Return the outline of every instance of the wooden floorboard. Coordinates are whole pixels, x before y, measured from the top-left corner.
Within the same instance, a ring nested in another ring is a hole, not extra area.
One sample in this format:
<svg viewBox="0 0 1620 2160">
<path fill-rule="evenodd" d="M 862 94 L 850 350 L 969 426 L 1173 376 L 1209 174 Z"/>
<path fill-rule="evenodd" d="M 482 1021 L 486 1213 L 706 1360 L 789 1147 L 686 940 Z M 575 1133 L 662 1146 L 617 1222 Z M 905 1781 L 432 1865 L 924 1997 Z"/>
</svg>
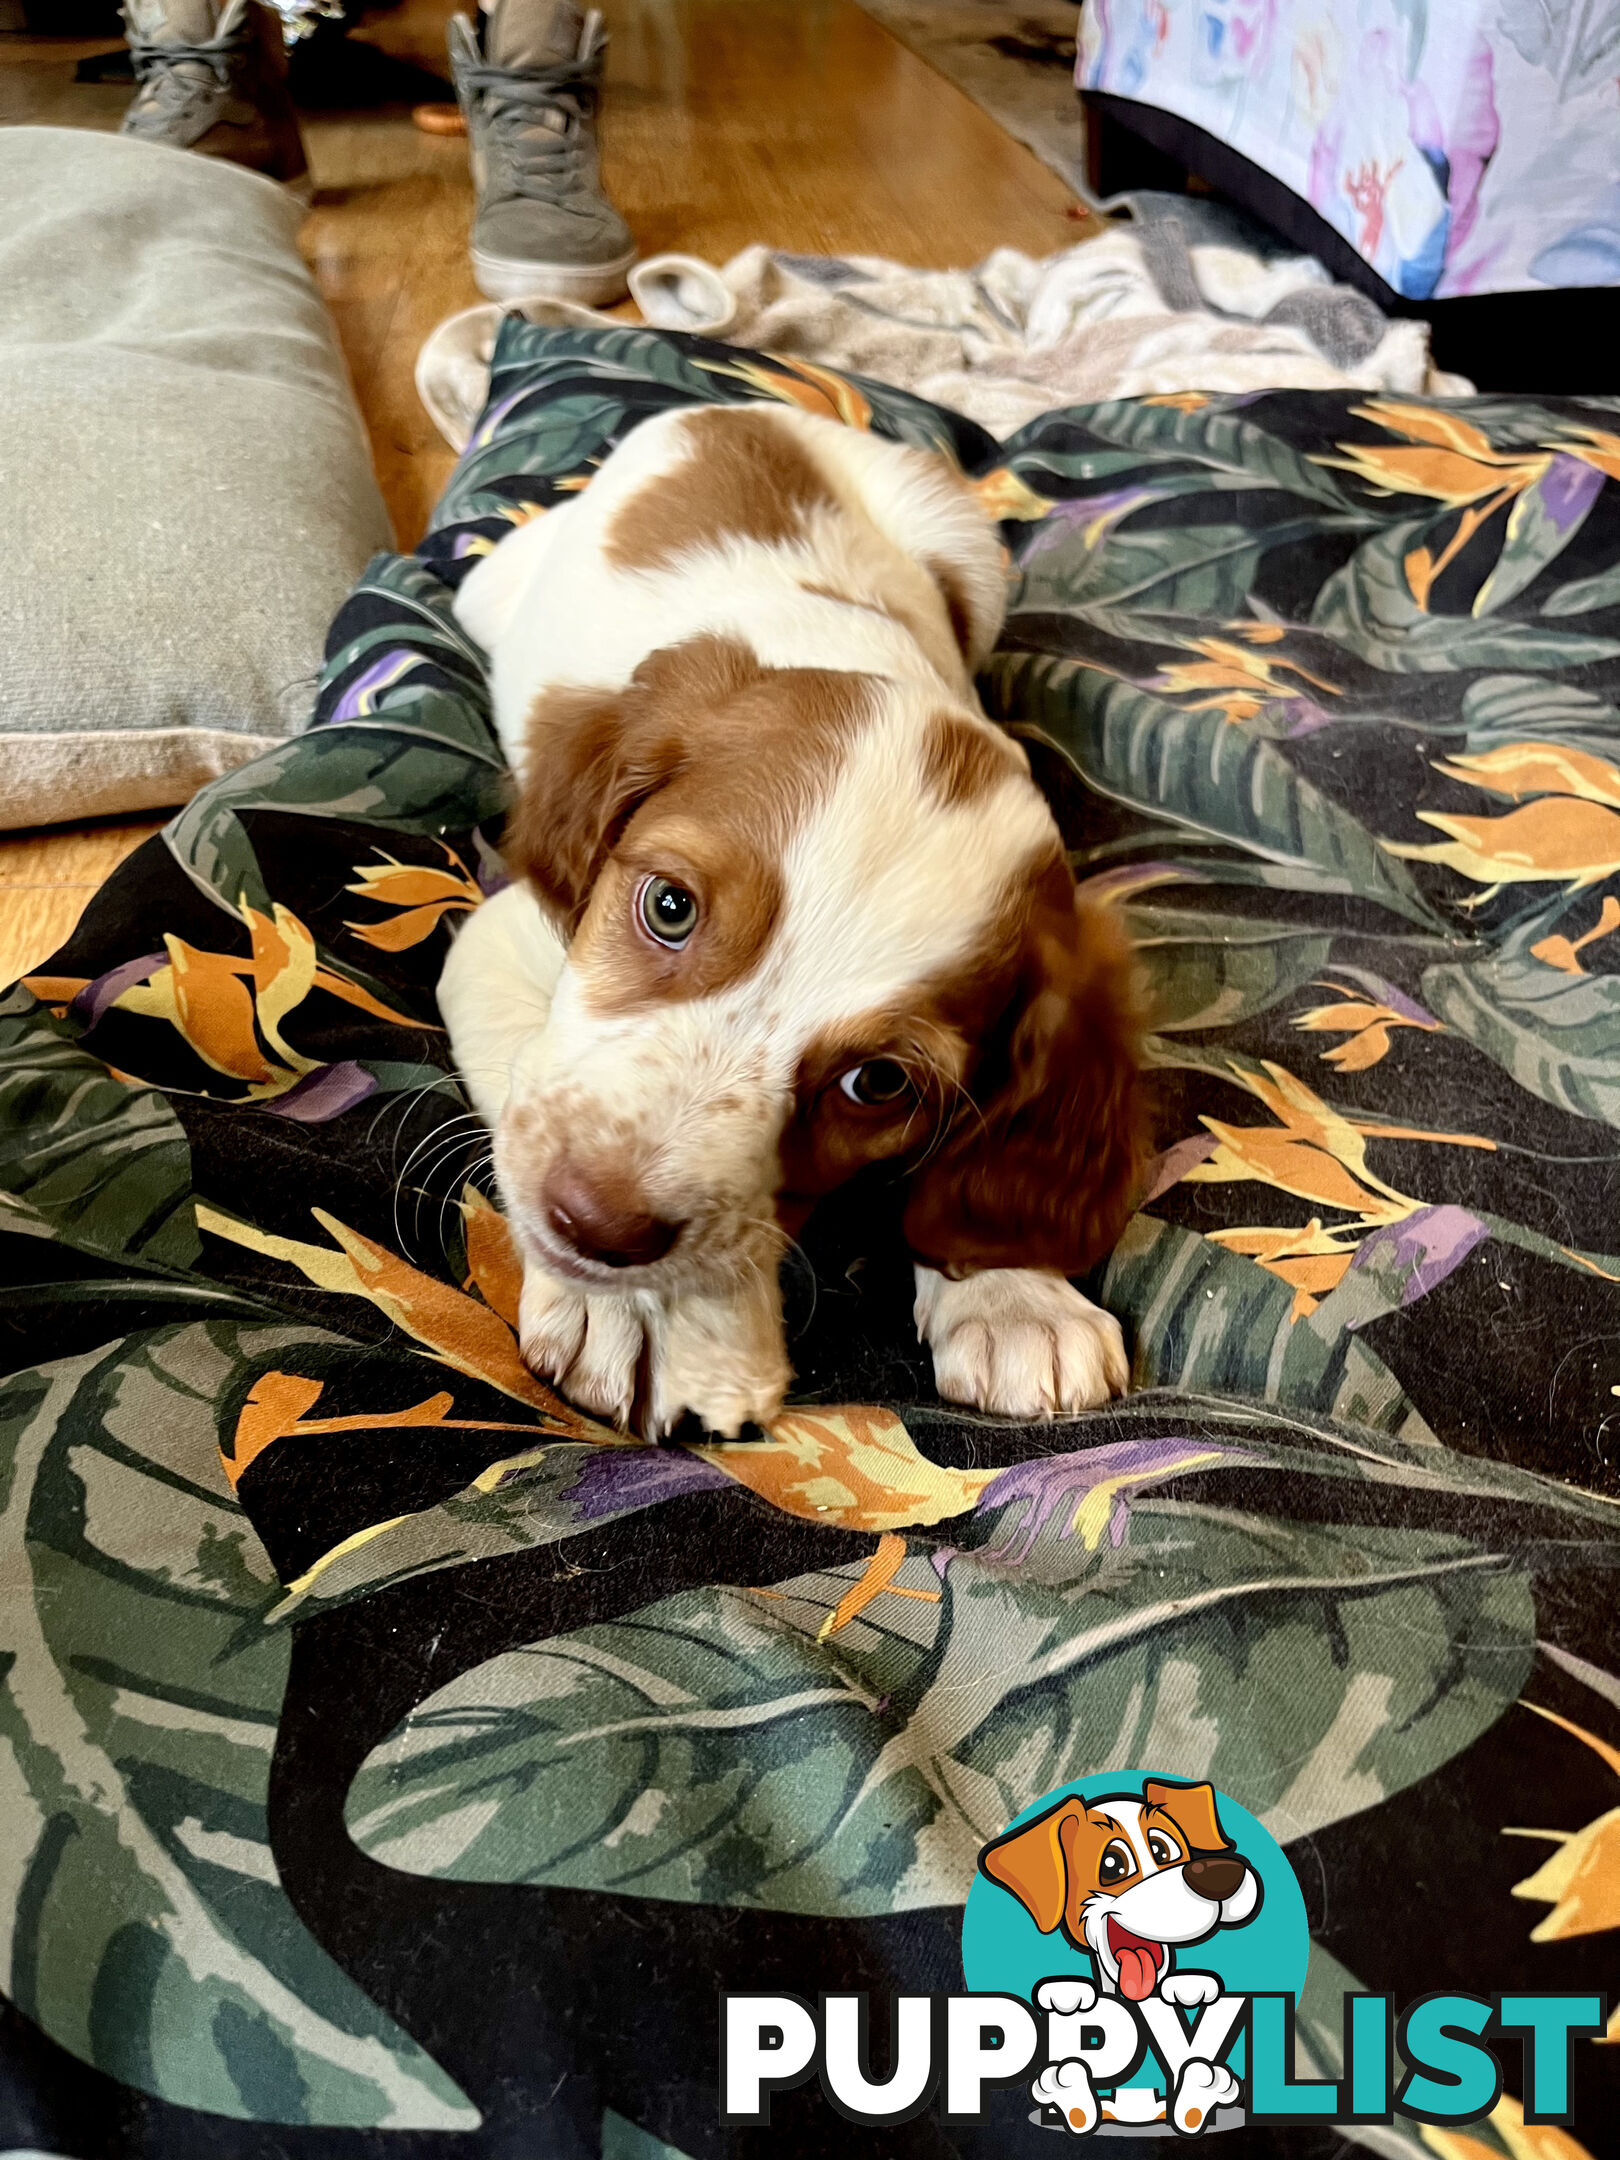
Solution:
<svg viewBox="0 0 1620 2160">
<path fill-rule="evenodd" d="M 604 0 L 612 38 L 603 121 L 604 178 L 647 254 L 676 248 L 720 262 L 756 241 L 808 253 L 877 253 L 932 266 L 971 263 L 1001 244 L 1046 254 L 1084 235 L 1063 182 L 850 0 Z M 413 370 L 418 347 L 444 315 L 478 301 L 465 249 L 474 201 L 462 139 L 425 134 L 400 109 L 304 115 L 317 196 L 300 245 L 335 320 L 399 544 L 414 545 L 454 462 L 415 396 Z M 38 963 L 63 940 L 94 888 L 160 821 L 140 820 L 0 838 L 0 984 Z M 73 83 L 74 64 L 108 43 L 0 36 L 0 122 L 116 128 L 128 89 Z M 388 53 L 442 73 L 450 0 L 406 0 L 352 34 Z"/>
</svg>

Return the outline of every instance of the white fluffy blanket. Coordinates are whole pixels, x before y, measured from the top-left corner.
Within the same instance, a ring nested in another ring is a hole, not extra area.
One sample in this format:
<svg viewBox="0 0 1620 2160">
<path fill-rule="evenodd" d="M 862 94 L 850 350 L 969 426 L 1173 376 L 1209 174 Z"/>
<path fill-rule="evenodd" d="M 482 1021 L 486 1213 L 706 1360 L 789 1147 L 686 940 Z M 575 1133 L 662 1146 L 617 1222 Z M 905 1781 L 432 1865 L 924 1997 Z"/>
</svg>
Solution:
<svg viewBox="0 0 1620 2160">
<path fill-rule="evenodd" d="M 1430 395 L 1466 394 L 1472 385 L 1431 368 L 1426 323 L 1391 320 L 1308 256 L 1264 257 L 1241 246 L 1205 240 L 1173 217 L 1111 227 L 1061 253 L 1040 260 L 1005 247 L 968 270 L 924 270 L 875 257 L 803 257 L 755 245 L 719 269 L 694 257 L 664 254 L 631 271 L 631 293 L 650 325 L 698 333 L 881 379 L 964 413 L 1002 437 L 1040 411 L 1069 404 L 1165 393 L 1347 388 Z M 461 448 L 485 400 L 489 358 L 502 309 L 494 304 L 454 315 L 434 332 L 418 357 L 417 384 L 446 440 Z M 518 302 L 531 319 L 605 323 L 611 319 L 562 302 Z"/>
</svg>

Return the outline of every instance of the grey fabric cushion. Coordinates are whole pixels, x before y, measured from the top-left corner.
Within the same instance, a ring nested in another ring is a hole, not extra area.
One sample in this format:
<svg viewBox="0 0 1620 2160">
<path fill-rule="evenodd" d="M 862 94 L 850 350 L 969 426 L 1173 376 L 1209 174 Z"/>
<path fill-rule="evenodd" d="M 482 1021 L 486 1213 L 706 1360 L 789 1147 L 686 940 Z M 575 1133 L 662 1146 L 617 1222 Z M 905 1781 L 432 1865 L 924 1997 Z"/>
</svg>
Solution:
<svg viewBox="0 0 1620 2160">
<path fill-rule="evenodd" d="M 0 468 L 12 555 L 0 588 L 0 825 L 11 826 L 165 806 L 299 727 L 308 713 L 328 624 L 365 561 L 391 537 L 331 323 L 295 247 L 301 209 L 270 181 L 214 160 L 97 132 L 23 127 L 0 129 Z"/>
</svg>

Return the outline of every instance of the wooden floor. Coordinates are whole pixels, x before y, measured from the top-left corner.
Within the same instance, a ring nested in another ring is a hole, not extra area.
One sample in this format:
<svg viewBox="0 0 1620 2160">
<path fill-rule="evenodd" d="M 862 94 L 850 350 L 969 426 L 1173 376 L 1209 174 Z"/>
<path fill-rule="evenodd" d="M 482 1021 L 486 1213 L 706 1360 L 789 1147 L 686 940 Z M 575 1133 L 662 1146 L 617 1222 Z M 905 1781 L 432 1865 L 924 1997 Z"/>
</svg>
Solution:
<svg viewBox="0 0 1620 2160">
<path fill-rule="evenodd" d="M 612 35 L 603 125 L 605 181 L 647 254 L 677 247 L 719 262 L 756 240 L 807 253 L 867 252 L 937 266 L 973 262 L 1001 243 L 1044 254 L 1084 236 L 1064 184 L 850 0 L 603 0 Z M 414 394 L 416 350 L 443 315 L 478 300 L 465 253 L 473 201 L 463 140 L 424 134 L 401 109 L 306 116 L 305 131 L 318 194 L 301 245 L 336 321 L 400 545 L 414 545 L 453 463 Z M 162 821 L 151 819 L 0 838 L 0 985 L 37 963 L 64 939 L 95 886 Z M 128 88 L 74 84 L 75 62 L 106 45 L 7 36 L 0 38 L 0 122 L 115 128 Z M 394 56 L 442 71 L 450 0 L 406 0 L 352 34 Z"/>
</svg>

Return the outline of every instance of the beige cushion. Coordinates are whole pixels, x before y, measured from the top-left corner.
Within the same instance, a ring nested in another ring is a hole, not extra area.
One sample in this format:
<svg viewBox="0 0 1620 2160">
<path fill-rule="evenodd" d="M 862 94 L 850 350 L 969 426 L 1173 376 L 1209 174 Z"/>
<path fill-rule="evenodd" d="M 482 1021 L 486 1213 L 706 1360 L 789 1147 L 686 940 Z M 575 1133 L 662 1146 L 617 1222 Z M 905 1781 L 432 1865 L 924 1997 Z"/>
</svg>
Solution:
<svg viewBox="0 0 1620 2160">
<path fill-rule="evenodd" d="M 0 583 L 0 825 L 13 826 L 167 806 L 301 726 L 308 714 L 328 624 L 368 557 L 391 538 L 331 322 L 295 247 L 301 210 L 273 183 L 218 161 L 97 132 L 19 126 L 0 130 L 0 459 L 10 556 Z"/>
</svg>

